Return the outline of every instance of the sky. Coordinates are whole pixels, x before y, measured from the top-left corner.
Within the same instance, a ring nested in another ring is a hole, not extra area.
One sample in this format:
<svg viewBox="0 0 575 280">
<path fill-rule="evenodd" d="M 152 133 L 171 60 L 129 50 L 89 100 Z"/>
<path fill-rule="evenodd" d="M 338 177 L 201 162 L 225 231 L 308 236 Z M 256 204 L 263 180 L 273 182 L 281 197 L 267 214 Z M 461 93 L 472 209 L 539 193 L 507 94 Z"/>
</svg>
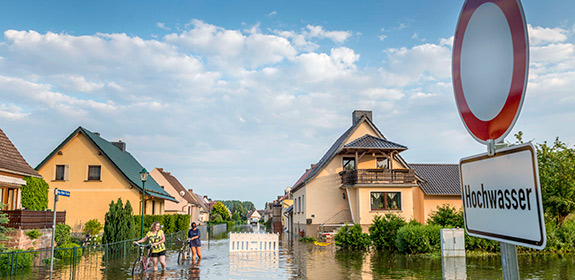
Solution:
<svg viewBox="0 0 575 280">
<path fill-rule="evenodd" d="M 182 184 L 198 193 L 219 200 L 233 199 L 253 201 L 259 209 L 292 186 L 311 164 L 316 163 L 338 137 L 350 127 L 352 110 L 372 110 L 374 122 L 387 139 L 409 147 L 401 154 L 408 163 L 458 163 L 460 158 L 484 152 L 485 148 L 468 134 L 458 114 L 451 84 L 451 45 L 463 1 L 339 1 L 116 1 L 22 1 L 0 2 L 0 126 L 33 168 L 80 125 L 110 141 L 123 140 L 128 149 L 149 171 L 158 166 L 176 176 Z M 575 21 L 575 0 L 526 0 L 522 2 L 529 28 L 530 46 L 529 80 L 522 111 L 514 128 L 506 140 L 513 141 L 513 134 L 523 130 L 525 139 L 538 143 L 551 142 L 557 137 L 571 147 L 575 144 Z"/>
</svg>

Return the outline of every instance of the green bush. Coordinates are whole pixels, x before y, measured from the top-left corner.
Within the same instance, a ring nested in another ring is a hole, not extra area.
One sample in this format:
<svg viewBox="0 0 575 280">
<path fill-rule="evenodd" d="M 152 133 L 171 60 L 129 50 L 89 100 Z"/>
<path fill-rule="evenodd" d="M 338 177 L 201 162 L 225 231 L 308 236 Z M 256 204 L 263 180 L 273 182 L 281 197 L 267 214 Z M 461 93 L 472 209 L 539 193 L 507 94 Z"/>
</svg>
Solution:
<svg viewBox="0 0 575 280">
<path fill-rule="evenodd" d="M 571 218 L 566 218 L 562 225 L 558 227 L 556 219 L 551 219 L 546 223 L 547 239 L 547 245 L 545 249 L 546 251 L 557 252 L 571 252 L 575 251 L 575 219 Z"/>
<path fill-rule="evenodd" d="M 11 263 L 16 270 L 23 270 L 31 267 L 33 262 L 34 252 L 22 253 L 17 253 L 24 251 L 19 249 L 15 249 L 17 250 L 7 251 L 0 255 L 0 271 L 6 272 Z M 17 257 L 17 263 L 15 264 L 12 262 L 16 261 Z M 15 254 L 9 254 L 13 252 Z"/>
<path fill-rule="evenodd" d="M 54 257 L 61 260 L 63 264 L 71 264 L 74 260 L 74 256 L 75 258 L 76 263 L 79 262 L 82 255 L 82 250 L 81 246 L 75 243 L 73 243 L 69 242 L 69 243 L 62 244 L 55 252 Z"/>
<path fill-rule="evenodd" d="M 398 230 L 397 234 L 396 245 L 400 252 L 412 254 L 429 253 L 440 249 L 440 234 L 441 226 L 435 225 L 414 225 L 408 224 Z"/>
<path fill-rule="evenodd" d="M 406 225 L 404 218 L 398 215 L 388 213 L 382 216 L 377 215 L 374 219 L 371 226 L 369 228 L 369 234 L 375 248 L 380 250 L 385 249 L 391 251 L 396 251 L 397 249 L 396 243 L 397 231 L 402 227 Z"/>
<path fill-rule="evenodd" d="M 351 227 L 347 225 L 343 226 L 334 237 L 335 243 L 338 246 L 343 249 L 361 250 L 369 248 L 371 241 L 369 235 L 370 234 L 362 233 L 362 229 L 360 225 L 356 224 Z"/>
<path fill-rule="evenodd" d="M 102 224 L 96 219 L 92 219 L 85 223 L 83 230 L 84 232 L 85 233 L 91 235 L 97 235 L 103 228 Z"/>
<path fill-rule="evenodd" d="M 458 210 L 454 207 L 448 204 L 441 205 L 443 206 L 438 206 L 437 210 L 433 211 L 429 216 L 427 223 L 431 225 L 439 225 L 439 226 L 452 228 L 457 227 L 464 228 L 464 220 L 462 210 Z"/>
<path fill-rule="evenodd" d="M 186 231 L 189 229 L 190 221 L 190 215 L 182 214 L 167 214 L 163 215 L 144 215 L 144 234 L 149 231 L 152 223 L 157 221 L 164 226 L 163 230 L 165 234 L 177 232 L 182 231 Z M 139 238 L 141 221 L 141 215 L 133 215 L 133 223 L 137 230 L 137 234 L 135 237 Z"/>
<path fill-rule="evenodd" d="M 500 251 L 500 245 L 498 241 L 491 240 L 483 238 L 476 237 L 468 235 L 466 231 L 465 236 L 465 246 L 466 250 L 473 251 L 477 251 L 490 252 L 495 253 Z"/>
<path fill-rule="evenodd" d="M 33 240 L 38 238 L 43 235 L 36 229 L 32 229 L 34 230 L 27 231 L 26 234 L 29 238 Z"/>
<path fill-rule="evenodd" d="M 69 225 L 63 224 L 57 224 L 55 230 L 55 234 L 54 239 L 56 243 L 57 243 L 59 247 L 61 244 L 65 244 L 70 242 L 70 236 L 71 228 Z"/>
<path fill-rule="evenodd" d="M 312 237 L 303 237 L 298 240 L 301 242 L 306 243 L 310 243 L 315 241 L 316 239 Z"/>
<path fill-rule="evenodd" d="M 39 211 L 44 210 L 48 208 L 48 199 L 49 185 L 41 178 L 29 177 L 25 177 L 26 185 L 20 188 L 21 192 L 21 199 L 22 207 L 30 210 Z"/>
</svg>

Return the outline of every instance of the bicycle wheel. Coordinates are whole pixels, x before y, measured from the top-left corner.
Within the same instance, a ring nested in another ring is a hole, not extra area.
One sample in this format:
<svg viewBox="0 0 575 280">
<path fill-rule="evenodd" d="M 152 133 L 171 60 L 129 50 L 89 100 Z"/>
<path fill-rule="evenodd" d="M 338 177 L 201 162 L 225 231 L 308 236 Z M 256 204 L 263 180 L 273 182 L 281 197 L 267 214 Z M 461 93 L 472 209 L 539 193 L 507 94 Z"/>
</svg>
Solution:
<svg viewBox="0 0 575 280">
<path fill-rule="evenodd" d="M 132 266 L 132 275 L 141 274 L 144 270 L 144 266 L 142 261 L 142 257 L 141 256 L 137 258 L 137 259 Z"/>
<path fill-rule="evenodd" d="M 184 250 L 183 248 L 179 250 L 178 257 L 178 264 L 184 263 L 184 262 L 186 258 L 185 253 L 185 248 Z"/>
</svg>

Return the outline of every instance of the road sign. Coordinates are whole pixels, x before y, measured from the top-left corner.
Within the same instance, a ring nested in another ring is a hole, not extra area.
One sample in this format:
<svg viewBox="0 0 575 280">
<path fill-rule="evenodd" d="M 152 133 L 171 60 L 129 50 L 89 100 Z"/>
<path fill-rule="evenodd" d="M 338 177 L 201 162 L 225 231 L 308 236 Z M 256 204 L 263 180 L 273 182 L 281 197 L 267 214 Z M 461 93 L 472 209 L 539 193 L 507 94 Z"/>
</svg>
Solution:
<svg viewBox="0 0 575 280">
<path fill-rule="evenodd" d="M 469 235 L 476 236 L 522 246 L 538 249 L 544 249 L 546 242 L 546 238 L 536 153 L 532 145 L 529 143 L 498 150 L 496 156 L 488 156 L 486 153 L 461 159 L 460 164 L 460 170 L 465 227 Z"/>
<path fill-rule="evenodd" d="M 452 63 L 452 74 L 455 97 L 460 116 L 470 134 L 479 142 L 485 143 L 491 138 L 496 142 L 502 141 L 512 128 L 517 119 L 521 109 L 524 98 L 528 75 L 529 53 L 527 27 L 521 3 L 517 0 L 467 0 L 464 5 L 458 22 L 454 39 Z"/>
<path fill-rule="evenodd" d="M 68 191 L 57 189 L 56 192 L 57 195 L 60 196 L 70 197 L 70 192 Z"/>
</svg>

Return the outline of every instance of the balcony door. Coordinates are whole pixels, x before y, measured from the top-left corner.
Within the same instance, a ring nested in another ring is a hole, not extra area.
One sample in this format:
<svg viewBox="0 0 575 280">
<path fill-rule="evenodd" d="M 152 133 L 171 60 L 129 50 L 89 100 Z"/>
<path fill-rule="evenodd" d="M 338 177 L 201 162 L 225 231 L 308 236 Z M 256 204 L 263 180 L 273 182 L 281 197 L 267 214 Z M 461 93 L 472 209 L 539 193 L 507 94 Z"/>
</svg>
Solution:
<svg viewBox="0 0 575 280">
<path fill-rule="evenodd" d="M 343 157 L 342 162 L 343 170 L 346 171 L 352 171 L 356 169 L 356 165 L 355 158 L 353 157 Z"/>
</svg>

